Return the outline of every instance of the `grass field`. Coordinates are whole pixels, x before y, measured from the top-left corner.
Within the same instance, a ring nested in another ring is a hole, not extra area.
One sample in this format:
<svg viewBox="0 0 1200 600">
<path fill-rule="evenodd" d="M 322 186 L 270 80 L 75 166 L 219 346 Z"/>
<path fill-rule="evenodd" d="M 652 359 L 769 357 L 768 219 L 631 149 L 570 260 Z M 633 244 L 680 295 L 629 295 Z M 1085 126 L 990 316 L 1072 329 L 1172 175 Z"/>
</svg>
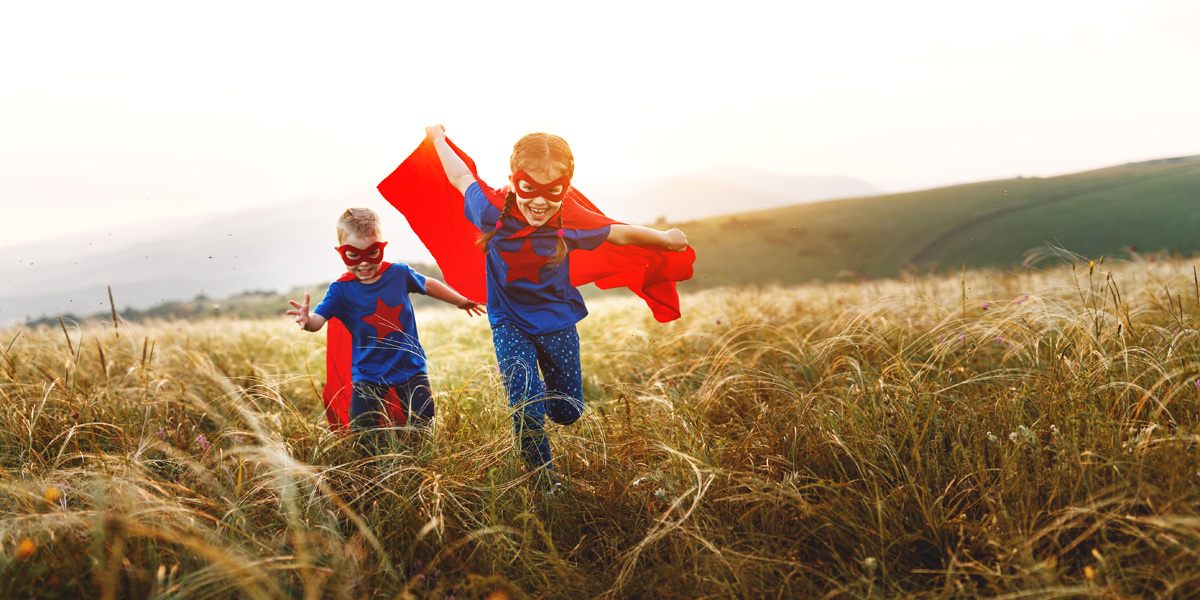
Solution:
<svg viewBox="0 0 1200 600">
<path fill-rule="evenodd" d="M 0 338 L 0 597 L 203 598 L 961 598 L 1194 597 L 1200 593 L 1200 332 L 1200 288 L 1193 261 L 1144 259 L 1096 264 L 1070 257 L 1050 271 L 988 271 L 792 287 L 713 288 L 684 296 L 684 318 L 662 326 L 635 298 L 600 298 L 580 325 L 588 412 L 578 425 L 550 430 L 567 493 L 547 499 L 530 485 L 516 455 L 485 321 L 434 308 L 418 312 L 440 412 L 431 437 L 399 431 L 380 456 L 364 457 L 325 427 L 318 394 L 324 365 L 322 337 L 300 332 L 284 318 L 72 325 L 5 331 Z"/>
</svg>

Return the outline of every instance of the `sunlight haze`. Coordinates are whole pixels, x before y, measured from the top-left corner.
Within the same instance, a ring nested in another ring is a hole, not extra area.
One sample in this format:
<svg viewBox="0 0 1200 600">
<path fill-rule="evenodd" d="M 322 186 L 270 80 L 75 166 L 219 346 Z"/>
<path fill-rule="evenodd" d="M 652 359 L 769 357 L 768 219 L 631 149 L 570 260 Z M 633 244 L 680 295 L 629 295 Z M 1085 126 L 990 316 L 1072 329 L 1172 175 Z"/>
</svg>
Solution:
<svg viewBox="0 0 1200 600">
<path fill-rule="evenodd" d="M 287 3 L 10 3 L 0 10 L 0 79 L 0 200 L 6 225 L 1 247 L 163 218 L 187 217 L 374 187 L 421 141 L 424 126 L 437 123 L 479 162 L 484 179 L 502 181 L 512 143 L 525 132 L 543 130 L 561 134 L 576 152 L 578 186 L 641 181 L 734 164 L 789 175 L 854 176 L 889 192 L 1021 175 L 1046 176 L 1127 162 L 1200 153 L 1200 82 L 1191 63 L 1200 50 L 1200 7 L 1184 1 L 1016 2 L 986 4 L 926 1 L 901 3 L 740 2 L 717 11 L 679 2 L 556 3 Z"/>
</svg>

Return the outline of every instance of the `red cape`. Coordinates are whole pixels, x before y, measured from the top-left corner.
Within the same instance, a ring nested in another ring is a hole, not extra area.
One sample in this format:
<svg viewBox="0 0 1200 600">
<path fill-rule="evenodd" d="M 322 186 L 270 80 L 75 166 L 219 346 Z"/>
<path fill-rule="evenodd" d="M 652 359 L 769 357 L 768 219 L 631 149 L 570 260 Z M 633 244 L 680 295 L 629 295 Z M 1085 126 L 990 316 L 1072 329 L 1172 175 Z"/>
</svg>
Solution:
<svg viewBox="0 0 1200 600">
<path fill-rule="evenodd" d="M 462 195 L 449 183 L 431 140 L 425 139 L 400 166 L 377 186 L 385 199 L 405 216 L 413 230 L 427 247 L 442 271 L 445 283 L 474 301 L 487 302 L 484 255 L 475 244 L 481 232 L 465 218 Z M 680 317 L 679 301 L 675 283 L 692 277 L 695 254 L 690 246 L 683 253 L 638 246 L 619 246 L 604 241 L 596 250 L 572 250 L 570 261 L 570 282 L 577 287 L 590 282 L 603 289 L 626 287 L 645 301 L 658 321 L 667 322 Z M 620 222 L 607 217 L 573 186 L 564 200 L 563 209 L 564 227 L 590 229 Z M 505 190 L 495 191 L 480 181 L 474 162 L 451 142 L 451 147 L 465 162 L 491 202 L 502 208 Z M 522 230 L 514 236 L 526 235 L 531 230 Z"/>
<path fill-rule="evenodd" d="M 346 430 L 349 423 L 349 410 L 352 388 L 351 376 L 353 340 L 348 330 L 340 320 L 332 318 L 327 321 L 327 342 L 326 363 L 327 381 L 321 394 L 330 428 L 336 431 Z M 395 425 L 404 426 L 407 421 L 404 408 L 394 390 L 389 388 L 382 411 Z M 355 276 L 347 272 L 340 277 L 337 281 L 347 281 L 354 280 Z M 380 275 L 392 265 L 388 262 L 383 262 L 379 271 Z"/>
</svg>

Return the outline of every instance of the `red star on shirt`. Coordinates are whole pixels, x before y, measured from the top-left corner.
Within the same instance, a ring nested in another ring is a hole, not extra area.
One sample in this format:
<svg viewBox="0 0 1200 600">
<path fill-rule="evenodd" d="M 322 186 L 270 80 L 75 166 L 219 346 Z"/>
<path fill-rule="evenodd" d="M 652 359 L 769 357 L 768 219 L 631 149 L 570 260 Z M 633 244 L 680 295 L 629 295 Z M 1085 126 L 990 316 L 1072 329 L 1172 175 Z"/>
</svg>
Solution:
<svg viewBox="0 0 1200 600">
<path fill-rule="evenodd" d="M 540 256 L 533 251 L 530 238 L 526 238 L 523 244 L 517 252 L 498 251 L 502 258 L 509 266 L 506 278 L 506 283 L 523 278 L 540 285 L 540 268 L 550 261 L 550 257 Z"/>
<path fill-rule="evenodd" d="M 375 327 L 377 334 L 377 338 L 381 340 L 387 337 L 391 333 L 398 331 L 404 331 L 403 327 L 400 323 L 400 316 L 403 310 L 403 304 L 392 307 L 388 306 L 382 299 L 377 298 L 376 312 L 361 319 L 364 322 Z"/>
</svg>

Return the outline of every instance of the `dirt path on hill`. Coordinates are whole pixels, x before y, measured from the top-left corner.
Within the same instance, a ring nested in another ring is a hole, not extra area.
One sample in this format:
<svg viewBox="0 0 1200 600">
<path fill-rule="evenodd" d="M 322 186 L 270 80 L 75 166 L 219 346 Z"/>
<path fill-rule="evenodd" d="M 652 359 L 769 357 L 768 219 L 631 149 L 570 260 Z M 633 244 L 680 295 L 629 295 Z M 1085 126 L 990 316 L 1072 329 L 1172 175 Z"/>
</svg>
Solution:
<svg viewBox="0 0 1200 600">
<path fill-rule="evenodd" d="M 1057 194 L 1001 209 L 963 221 L 937 237 L 919 251 L 909 260 L 909 264 L 918 265 L 928 261 L 947 246 L 957 236 L 982 223 L 1017 212 L 1058 202 L 1079 196 L 1122 187 L 1173 175 L 1183 171 L 1200 169 L 1200 164 L 1193 163 L 1152 174 L 1133 178 L 1115 183 L 1092 186 L 1069 192 Z"/>
</svg>

